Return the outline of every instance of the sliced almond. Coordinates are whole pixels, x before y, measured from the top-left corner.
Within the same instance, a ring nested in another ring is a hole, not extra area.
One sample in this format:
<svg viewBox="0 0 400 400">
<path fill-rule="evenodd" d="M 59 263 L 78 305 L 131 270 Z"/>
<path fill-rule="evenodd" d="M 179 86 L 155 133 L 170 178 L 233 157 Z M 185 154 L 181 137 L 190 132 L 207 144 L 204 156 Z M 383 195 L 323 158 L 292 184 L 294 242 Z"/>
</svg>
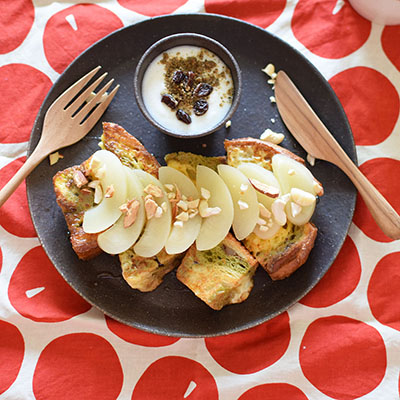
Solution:
<svg viewBox="0 0 400 400">
<path fill-rule="evenodd" d="M 276 78 L 275 67 L 272 63 L 269 63 L 266 67 L 261 70 L 263 72 L 272 78 L 274 74 Z"/>
<path fill-rule="evenodd" d="M 163 210 L 161 206 L 158 206 L 155 212 L 154 217 L 156 218 L 160 218 L 163 214 Z"/>
<path fill-rule="evenodd" d="M 182 200 L 180 200 L 177 204 L 178 207 L 184 211 L 187 211 L 188 209 L 188 205 L 186 201 Z"/>
<path fill-rule="evenodd" d="M 316 161 L 315 157 L 311 156 L 313 155 L 307 154 L 306 158 L 308 162 L 311 166 L 315 166 L 315 159 Z"/>
<path fill-rule="evenodd" d="M 171 192 L 174 191 L 174 187 L 175 189 L 174 185 L 170 184 L 165 184 L 164 186 L 167 190 Z"/>
<path fill-rule="evenodd" d="M 188 213 L 189 215 L 189 219 L 191 219 L 195 217 L 195 216 L 199 214 L 199 213 L 198 209 L 189 209 Z"/>
<path fill-rule="evenodd" d="M 121 206 L 120 209 L 125 215 L 124 218 L 124 228 L 127 228 L 131 226 L 136 220 L 140 205 L 139 201 L 136 199 L 132 199 L 126 203 Z"/>
<path fill-rule="evenodd" d="M 279 196 L 279 189 L 275 187 L 265 184 L 253 178 L 249 178 L 249 180 L 253 187 L 259 192 L 272 198 L 275 198 Z"/>
<path fill-rule="evenodd" d="M 113 197 L 113 196 L 115 192 L 115 190 L 113 184 L 110 184 L 112 185 L 108 186 L 105 192 L 104 196 L 105 198 L 109 198 Z"/>
<path fill-rule="evenodd" d="M 312 194 L 301 189 L 297 188 L 292 188 L 290 193 L 292 201 L 299 205 L 300 206 L 307 206 L 311 205 L 316 201 L 316 197 Z"/>
<path fill-rule="evenodd" d="M 262 218 L 258 218 L 257 222 L 257 226 L 258 225 L 262 226 L 267 224 L 266 220 L 265 220 Z"/>
<path fill-rule="evenodd" d="M 240 186 L 240 193 L 243 194 L 248 190 L 249 186 L 246 184 L 242 183 Z"/>
<path fill-rule="evenodd" d="M 79 170 L 75 170 L 73 174 L 73 180 L 75 184 L 78 188 L 80 188 L 88 183 L 88 181 L 84 174 Z"/>
<path fill-rule="evenodd" d="M 201 186 L 200 192 L 201 190 L 201 197 L 206 200 L 209 200 L 211 195 L 210 193 L 211 192 L 206 189 L 202 187 Z"/>
<path fill-rule="evenodd" d="M 314 181 L 313 186 L 313 188 L 315 192 L 318 196 L 322 196 L 324 193 L 322 185 L 317 181 Z"/>
<path fill-rule="evenodd" d="M 94 198 L 94 202 L 95 204 L 99 204 L 101 201 L 103 197 L 103 193 L 101 184 L 99 180 L 95 180 L 88 183 L 88 187 L 95 189 Z"/>
<path fill-rule="evenodd" d="M 296 173 L 297 172 L 293 169 L 289 169 L 287 173 L 289 176 L 294 176 Z"/>
<path fill-rule="evenodd" d="M 163 192 L 162 192 L 161 188 L 153 184 L 149 184 L 144 188 L 144 192 L 157 198 L 159 198 L 163 196 Z"/>
<path fill-rule="evenodd" d="M 182 221 L 185 222 L 189 220 L 189 216 L 188 212 L 184 211 L 182 212 L 176 216 L 176 220 Z"/>
<path fill-rule="evenodd" d="M 268 128 L 261 134 L 260 139 L 264 141 L 270 142 L 275 144 L 279 144 L 283 141 L 285 136 L 281 133 L 275 132 Z"/>
<path fill-rule="evenodd" d="M 148 220 L 149 220 L 154 217 L 158 206 L 156 202 L 152 199 L 151 198 L 147 198 L 146 200 L 145 198 L 145 206 L 146 216 Z"/>
<path fill-rule="evenodd" d="M 287 218 L 286 214 L 284 210 L 285 208 L 286 202 L 279 198 L 272 203 L 271 210 L 275 220 L 278 225 L 282 226 L 286 224 Z"/>
<path fill-rule="evenodd" d="M 205 209 L 203 215 L 199 214 L 204 218 L 207 218 L 212 216 L 220 214 L 222 210 L 221 209 L 220 207 L 209 207 Z"/>
<path fill-rule="evenodd" d="M 183 226 L 183 221 L 180 221 L 178 220 L 173 223 L 174 226 L 182 228 Z"/>
<path fill-rule="evenodd" d="M 291 202 L 290 204 L 292 216 L 295 217 L 301 213 L 302 209 L 302 207 L 294 202 Z"/>
<path fill-rule="evenodd" d="M 270 211 L 261 203 L 259 203 L 259 210 L 260 216 L 266 219 L 272 218 L 271 217 L 272 215 Z"/>
<path fill-rule="evenodd" d="M 191 200 L 187 202 L 188 209 L 197 209 L 199 205 L 200 201 L 200 199 L 194 199 L 196 200 Z"/>
<path fill-rule="evenodd" d="M 59 152 L 54 152 L 56 153 L 53 153 L 49 155 L 49 159 L 50 165 L 52 165 L 56 164 L 59 160 L 60 159 L 64 158 L 63 157 Z"/>
</svg>

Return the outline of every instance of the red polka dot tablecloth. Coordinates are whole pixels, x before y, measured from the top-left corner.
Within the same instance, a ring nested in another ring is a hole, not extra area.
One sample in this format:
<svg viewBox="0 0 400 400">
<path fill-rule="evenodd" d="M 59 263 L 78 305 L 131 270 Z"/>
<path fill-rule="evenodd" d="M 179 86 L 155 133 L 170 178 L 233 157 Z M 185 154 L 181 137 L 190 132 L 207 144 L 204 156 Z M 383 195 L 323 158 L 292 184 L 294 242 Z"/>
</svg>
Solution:
<svg viewBox="0 0 400 400">
<path fill-rule="evenodd" d="M 0 399 L 16 400 L 25 399 L 130 399 L 134 400 L 189 399 L 221 400 L 324 399 L 399 399 L 400 382 L 400 244 L 384 236 L 377 228 L 362 199 L 358 198 L 353 223 L 340 254 L 326 275 L 314 289 L 296 305 L 270 321 L 246 331 L 226 336 L 202 339 L 171 338 L 149 334 L 121 324 L 105 316 L 78 296 L 64 281 L 50 262 L 39 243 L 29 215 L 25 187 L 23 183 L 0 210 Z M 354 133 L 360 168 L 399 212 L 400 210 L 400 26 L 380 26 L 358 16 L 346 0 L 91 0 L 84 3 L 68 0 L 57 2 L 38 0 L 1 0 L 0 5 L 0 187 L 5 184 L 25 160 L 28 140 L 35 117 L 43 100 L 52 84 L 72 60 L 91 44 L 118 28 L 161 14 L 192 12 L 209 12 L 231 16 L 256 24 L 279 36 L 296 48 L 319 69 L 332 86 L 343 105 Z"/>
</svg>

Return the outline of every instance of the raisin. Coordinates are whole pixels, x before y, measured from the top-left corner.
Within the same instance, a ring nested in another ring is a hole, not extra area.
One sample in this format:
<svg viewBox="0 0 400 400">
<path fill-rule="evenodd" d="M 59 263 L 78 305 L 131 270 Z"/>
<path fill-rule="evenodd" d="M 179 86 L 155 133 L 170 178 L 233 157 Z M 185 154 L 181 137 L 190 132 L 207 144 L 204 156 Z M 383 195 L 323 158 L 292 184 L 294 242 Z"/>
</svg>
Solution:
<svg viewBox="0 0 400 400">
<path fill-rule="evenodd" d="M 195 76 L 194 72 L 190 71 L 189 71 L 185 77 L 185 89 L 186 91 L 190 91 L 192 88 L 194 83 L 195 77 Z"/>
<path fill-rule="evenodd" d="M 179 84 L 184 80 L 185 76 L 184 72 L 181 70 L 176 70 L 173 75 L 172 77 L 172 81 L 176 84 Z"/>
<path fill-rule="evenodd" d="M 202 99 L 195 102 L 193 108 L 195 114 L 199 116 L 205 114 L 207 111 L 209 106 L 207 101 Z"/>
<path fill-rule="evenodd" d="M 165 103 L 169 108 L 174 109 L 177 107 L 178 103 L 178 102 L 172 95 L 168 94 L 164 94 L 161 99 L 161 102 Z"/>
<path fill-rule="evenodd" d="M 201 83 L 197 85 L 194 91 L 194 95 L 198 96 L 199 97 L 205 97 L 209 95 L 212 92 L 213 88 L 212 86 L 206 83 Z"/>
<path fill-rule="evenodd" d="M 177 119 L 187 124 L 190 124 L 191 122 L 191 118 L 186 112 L 181 109 L 178 109 L 176 113 L 176 117 L 179 118 Z"/>
</svg>

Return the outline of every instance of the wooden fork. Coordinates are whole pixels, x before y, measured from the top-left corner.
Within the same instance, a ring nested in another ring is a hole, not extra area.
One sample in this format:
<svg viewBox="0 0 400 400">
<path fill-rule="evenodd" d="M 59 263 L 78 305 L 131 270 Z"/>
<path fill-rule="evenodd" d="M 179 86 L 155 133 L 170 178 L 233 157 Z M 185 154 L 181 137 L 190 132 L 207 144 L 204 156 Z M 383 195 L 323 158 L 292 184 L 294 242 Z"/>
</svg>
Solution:
<svg viewBox="0 0 400 400">
<path fill-rule="evenodd" d="M 38 144 L 30 156 L 24 164 L 4 187 L 0 190 L 0 208 L 19 185 L 45 157 L 61 148 L 74 144 L 84 137 L 93 127 L 104 112 L 119 89 L 119 84 L 107 95 L 107 91 L 113 83 L 114 79 L 112 79 L 90 99 L 92 93 L 104 79 L 108 73 L 105 73 L 94 82 L 87 87 L 71 104 L 71 102 L 96 74 L 102 66 L 98 66 L 80 79 L 71 86 L 54 101 L 47 111 L 44 119 L 42 133 Z M 93 109 L 93 113 L 89 114 Z"/>
<path fill-rule="evenodd" d="M 313 157 L 331 162 L 340 168 L 350 179 L 358 190 L 368 208 L 377 224 L 386 235 L 393 239 L 400 239 L 400 217 L 393 208 L 382 195 L 369 181 L 354 164 L 315 113 L 291 80 L 284 71 L 279 71 L 277 75 L 275 86 L 275 95 L 277 104 L 280 114 L 288 129 L 305 150 Z"/>
</svg>

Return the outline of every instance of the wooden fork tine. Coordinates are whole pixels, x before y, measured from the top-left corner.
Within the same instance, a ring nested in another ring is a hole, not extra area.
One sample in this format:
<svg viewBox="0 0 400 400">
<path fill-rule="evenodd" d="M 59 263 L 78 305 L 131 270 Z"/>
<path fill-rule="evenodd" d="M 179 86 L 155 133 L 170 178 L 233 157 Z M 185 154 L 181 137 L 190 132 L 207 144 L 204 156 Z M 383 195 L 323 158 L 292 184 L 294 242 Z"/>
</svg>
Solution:
<svg viewBox="0 0 400 400">
<path fill-rule="evenodd" d="M 90 131 L 100 118 L 105 111 L 117 92 L 120 86 L 121 85 L 117 85 L 109 94 L 107 97 L 96 109 L 80 126 L 82 126 L 86 131 Z"/>
<path fill-rule="evenodd" d="M 92 78 L 101 68 L 101 66 L 98 66 L 77 81 L 65 91 L 56 99 L 52 105 L 52 107 L 55 106 L 65 107 L 74 97 Z"/>
<path fill-rule="evenodd" d="M 106 71 L 103 75 L 102 75 L 86 89 L 79 96 L 73 103 L 69 105 L 66 109 L 70 115 L 74 114 L 84 103 L 89 97 L 90 95 L 104 79 L 108 74 Z"/>
<path fill-rule="evenodd" d="M 72 118 L 76 118 L 77 122 L 81 122 L 84 118 L 90 111 L 92 109 L 99 103 L 101 102 L 101 98 L 106 92 L 112 84 L 114 81 L 114 79 L 111 79 L 102 89 L 98 91 L 88 103 Z"/>
</svg>

